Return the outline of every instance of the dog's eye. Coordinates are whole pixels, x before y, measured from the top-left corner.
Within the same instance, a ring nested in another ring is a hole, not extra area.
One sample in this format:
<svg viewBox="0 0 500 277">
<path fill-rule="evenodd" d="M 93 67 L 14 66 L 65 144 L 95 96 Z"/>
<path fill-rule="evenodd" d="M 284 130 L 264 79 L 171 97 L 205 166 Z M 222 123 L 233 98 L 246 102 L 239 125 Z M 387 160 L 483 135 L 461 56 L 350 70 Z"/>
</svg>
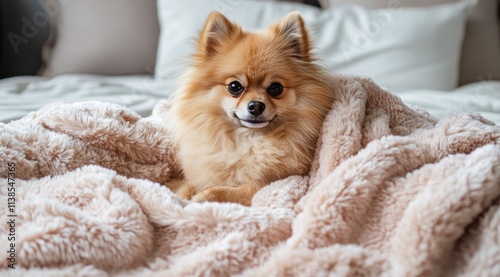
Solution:
<svg viewBox="0 0 500 277">
<path fill-rule="evenodd" d="M 276 82 L 273 82 L 267 89 L 267 91 L 271 97 L 276 98 L 280 96 L 283 91 L 283 87 L 280 83 Z"/>
<path fill-rule="evenodd" d="M 238 97 L 245 89 L 243 85 L 239 82 L 238 81 L 234 81 L 230 83 L 227 88 L 228 90 L 233 96 Z"/>
</svg>

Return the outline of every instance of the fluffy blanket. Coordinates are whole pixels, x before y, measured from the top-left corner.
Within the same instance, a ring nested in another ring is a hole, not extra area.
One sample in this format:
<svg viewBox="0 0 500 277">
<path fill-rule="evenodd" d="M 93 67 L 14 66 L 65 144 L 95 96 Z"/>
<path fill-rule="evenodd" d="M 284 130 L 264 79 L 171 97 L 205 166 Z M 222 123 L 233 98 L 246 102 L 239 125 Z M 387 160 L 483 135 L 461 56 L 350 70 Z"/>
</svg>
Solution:
<svg viewBox="0 0 500 277">
<path fill-rule="evenodd" d="M 180 199 L 164 185 L 179 175 L 169 135 L 162 126 L 164 103 L 159 103 L 152 117 L 142 118 L 123 107 L 101 103 L 58 104 L 49 106 L 10 124 L 0 126 L 0 173 L 1 179 L 0 240 L 2 268 L 0 275 L 19 276 L 374 276 L 500 276 L 500 128 L 476 114 L 456 114 L 437 121 L 421 110 L 405 106 L 398 98 L 365 79 L 338 77 L 338 96 L 324 123 L 310 175 L 289 177 L 266 186 L 256 194 L 250 207 L 227 203 L 193 203 Z"/>
</svg>

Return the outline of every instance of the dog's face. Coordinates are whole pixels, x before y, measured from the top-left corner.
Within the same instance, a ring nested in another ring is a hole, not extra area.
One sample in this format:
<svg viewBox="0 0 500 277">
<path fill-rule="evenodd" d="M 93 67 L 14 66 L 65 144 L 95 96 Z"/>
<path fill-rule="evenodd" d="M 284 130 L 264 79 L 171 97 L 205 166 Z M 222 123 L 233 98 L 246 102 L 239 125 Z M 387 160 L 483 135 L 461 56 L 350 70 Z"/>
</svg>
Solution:
<svg viewBox="0 0 500 277">
<path fill-rule="evenodd" d="M 195 56 L 197 63 L 196 68 L 198 72 L 197 78 L 203 79 L 194 87 L 192 91 L 201 91 L 205 100 L 212 109 L 219 108 L 224 112 L 230 122 L 236 127 L 255 129 L 272 128 L 278 125 L 289 116 L 300 116 L 295 109 L 300 99 L 302 91 L 307 82 L 304 78 L 304 71 L 303 64 L 311 63 L 308 35 L 301 18 L 297 13 L 293 13 L 284 18 L 281 23 L 271 26 L 266 32 L 243 32 L 239 26 L 231 22 L 219 13 L 211 13 L 201 33 L 198 44 L 198 52 Z"/>
<path fill-rule="evenodd" d="M 248 128 L 262 128 L 267 126 L 283 115 L 296 104 L 296 96 L 294 74 L 290 72 L 292 66 L 287 65 L 287 57 L 282 54 L 277 46 L 272 50 L 272 38 L 260 35 L 252 35 L 244 38 L 226 55 L 220 57 L 219 61 L 226 65 L 228 70 L 220 73 L 219 85 L 213 88 L 222 96 L 221 106 L 232 121 L 236 124 Z"/>
</svg>

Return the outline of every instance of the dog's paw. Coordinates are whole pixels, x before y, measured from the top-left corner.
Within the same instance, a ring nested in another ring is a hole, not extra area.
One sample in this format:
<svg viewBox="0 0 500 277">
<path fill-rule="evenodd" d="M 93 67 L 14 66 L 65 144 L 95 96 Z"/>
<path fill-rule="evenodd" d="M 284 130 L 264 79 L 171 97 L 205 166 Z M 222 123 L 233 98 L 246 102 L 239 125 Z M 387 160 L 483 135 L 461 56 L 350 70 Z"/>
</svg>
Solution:
<svg viewBox="0 0 500 277">
<path fill-rule="evenodd" d="M 196 188 L 190 185 L 186 184 L 183 184 L 177 189 L 176 194 L 181 198 L 189 200 L 190 199 L 196 194 Z"/>
<path fill-rule="evenodd" d="M 216 188 L 210 188 L 212 189 L 207 189 L 196 194 L 191 198 L 192 201 L 197 202 L 217 202 L 220 197 L 220 193 L 218 189 Z"/>
</svg>

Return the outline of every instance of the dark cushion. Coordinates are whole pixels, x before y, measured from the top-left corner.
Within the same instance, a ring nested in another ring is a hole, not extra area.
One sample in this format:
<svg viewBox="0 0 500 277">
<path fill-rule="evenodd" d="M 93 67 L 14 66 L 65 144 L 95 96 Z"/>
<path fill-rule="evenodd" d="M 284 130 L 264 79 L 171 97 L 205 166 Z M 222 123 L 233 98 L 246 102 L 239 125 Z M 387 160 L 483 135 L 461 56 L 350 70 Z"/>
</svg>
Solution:
<svg viewBox="0 0 500 277">
<path fill-rule="evenodd" d="M 41 49 L 49 37 L 50 31 L 50 25 L 48 16 L 41 5 L 41 1 L 25 0 L 5 1 L 0 1 L 0 33 L 1 37 L 0 42 L 0 58 L 0 78 L 22 75 L 35 75 L 40 68 L 42 63 L 41 56 Z"/>
</svg>

